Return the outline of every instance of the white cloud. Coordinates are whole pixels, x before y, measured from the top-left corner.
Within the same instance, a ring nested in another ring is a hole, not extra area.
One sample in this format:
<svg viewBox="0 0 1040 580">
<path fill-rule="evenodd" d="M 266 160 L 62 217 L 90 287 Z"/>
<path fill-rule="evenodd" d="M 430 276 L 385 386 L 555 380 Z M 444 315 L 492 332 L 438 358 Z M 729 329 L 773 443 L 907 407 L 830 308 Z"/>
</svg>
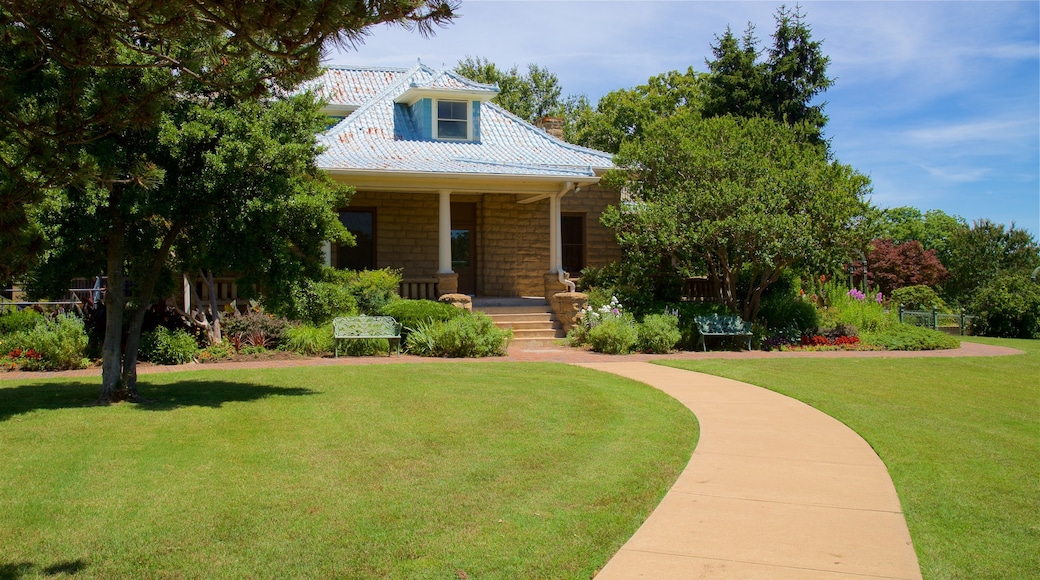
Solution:
<svg viewBox="0 0 1040 580">
<path fill-rule="evenodd" d="M 1014 141 L 1035 136 L 1037 132 L 1036 118 L 1017 120 L 997 120 L 965 122 L 914 129 L 905 132 L 905 136 L 918 142 L 929 144 L 943 144 L 947 145 L 964 142 L 993 141 Z"/>
<path fill-rule="evenodd" d="M 979 182 L 992 171 L 988 168 L 967 168 L 959 166 L 951 167 L 931 167 L 922 165 L 921 167 L 931 176 L 944 182 L 961 183 Z"/>
</svg>

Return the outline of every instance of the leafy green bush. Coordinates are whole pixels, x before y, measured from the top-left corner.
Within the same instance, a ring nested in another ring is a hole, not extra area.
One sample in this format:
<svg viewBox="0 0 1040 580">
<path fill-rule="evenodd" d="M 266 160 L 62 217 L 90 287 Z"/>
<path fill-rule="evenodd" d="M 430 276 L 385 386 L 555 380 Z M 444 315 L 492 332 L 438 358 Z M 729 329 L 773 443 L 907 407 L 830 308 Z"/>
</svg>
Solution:
<svg viewBox="0 0 1040 580">
<path fill-rule="evenodd" d="M 631 353 L 637 345 L 638 337 L 636 326 L 631 316 L 622 316 L 624 317 L 607 319 L 588 331 L 588 337 L 589 343 L 594 351 L 609 354 L 624 354 Z"/>
<path fill-rule="evenodd" d="M 905 309 L 912 310 L 929 310 L 934 308 L 939 311 L 945 311 L 947 308 L 945 303 L 931 287 L 922 285 L 916 285 L 899 288 L 893 291 L 889 297 L 890 301 L 896 304 L 902 305 Z"/>
<path fill-rule="evenodd" d="M 512 329 L 498 329 L 490 317 L 480 312 L 476 312 L 444 321 L 420 322 L 409 335 L 407 341 L 407 348 L 410 353 L 422 356 L 453 357 L 479 357 L 504 355 L 512 336 Z"/>
<path fill-rule="evenodd" d="M 357 306 L 357 312 L 366 315 L 377 315 L 387 304 L 399 300 L 399 286 L 401 279 L 400 271 L 387 268 L 376 270 L 350 271 L 337 271 L 334 277 L 336 281 L 340 282 L 354 299 Z"/>
<path fill-rule="evenodd" d="M 228 316 L 222 319 L 222 334 L 227 337 L 237 337 L 244 341 L 245 337 L 262 335 L 267 338 L 268 342 L 267 346 L 274 346 L 280 343 L 286 330 L 290 327 L 289 322 L 283 318 L 260 312 L 250 312 L 245 314 Z"/>
<path fill-rule="evenodd" d="M 315 326 L 323 325 L 338 316 L 347 316 L 357 314 L 357 304 L 354 296 L 343 282 L 328 279 L 333 276 L 329 273 L 323 281 L 303 280 L 290 291 L 287 304 L 278 305 L 275 310 L 286 318 L 306 323 Z"/>
<path fill-rule="evenodd" d="M 31 331 L 37 324 L 45 320 L 44 315 L 31 309 L 23 309 L 21 310 L 10 310 L 0 314 L 0 335 Z"/>
<path fill-rule="evenodd" d="M 860 339 L 863 344 L 881 347 L 887 350 L 896 350 L 915 351 L 959 348 L 960 344 L 959 340 L 944 333 L 930 329 L 913 325 L 896 323 L 878 331 L 860 333 Z"/>
<path fill-rule="evenodd" d="M 637 344 L 640 351 L 663 354 L 671 351 L 682 337 L 678 327 L 678 318 L 674 316 L 657 314 L 652 314 L 644 317 L 643 321 L 637 328 Z"/>
<path fill-rule="evenodd" d="M 820 317 L 815 305 L 808 301 L 792 296 L 784 296 L 774 296 L 767 300 L 763 300 L 758 317 L 759 322 L 770 330 L 791 329 L 796 329 L 802 334 L 814 334 L 820 325 Z"/>
<path fill-rule="evenodd" d="M 406 339 L 408 334 L 421 323 L 435 321 L 442 322 L 465 315 L 466 311 L 450 304 L 427 300 L 397 300 L 387 304 L 381 309 L 380 314 L 394 317 L 402 326 L 402 340 Z"/>
<path fill-rule="evenodd" d="M 1008 338 L 1040 338 L 1040 286 L 1024 275 L 1008 275 L 999 277 L 988 283 L 978 292 L 972 302 L 971 307 L 976 317 L 972 324 L 972 333 L 981 335 Z"/>
<path fill-rule="evenodd" d="M 32 352 L 33 356 L 19 358 L 23 370 L 66 370 L 86 367 L 85 355 L 88 341 L 82 320 L 72 315 L 62 315 L 50 320 L 41 317 L 36 325 L 27 331 L 13 333 L 4 337 L 4 355 L 16 350 Z"/>
<path fill-rule="evenodd" d="M 139 353 L 141 358 L 157 364 L 166 365 L 184 364 L 192 361 L 198 352 L 198 347 L 194 337 L 182 330 L 173 330 L 160 326 L 153 331 L 142 334 Z"/>
<path fill-rule="evenodd" d="M 335 347 L 334 343 L 332 323 L 317 327 L 303 324 L 296 326 L 289 326 L 285 331 L 281 348 L 307 356 L 316 356 L 333 351 Z"/>
</svg>

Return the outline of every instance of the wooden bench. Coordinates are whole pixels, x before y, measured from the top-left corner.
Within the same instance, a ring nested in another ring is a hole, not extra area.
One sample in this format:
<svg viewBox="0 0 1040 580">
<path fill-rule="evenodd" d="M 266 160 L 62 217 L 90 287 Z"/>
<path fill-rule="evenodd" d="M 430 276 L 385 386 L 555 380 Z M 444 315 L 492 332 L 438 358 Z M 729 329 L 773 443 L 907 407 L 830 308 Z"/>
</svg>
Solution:
<svg viewBox="0 0 1040 580">
<path fill-rule="evenodd" d="M 699 342 L 702 347 L 702 351 L 706 351 L 705 336 L 737 336 L 746 338 L 748 351 L 751 349 L 751 341 L 752 335 L 750 323 L 744 322 L 740 317 L 733 315 L 722 315 L 715 314 L 708 316 L 698 316 L 694 318 L 700 334 Z"/>
<path fill-rule="evenodd" d="M 401 335 L 402 325 L 392 317 L 386 316 L 368 316 L 362 315 L 354 317 L 341 317 L 334 319 L 333 324 L 335 344 L 335 356 L 338 357 L 340 341 L 350 339 L 387 339 L 391 351 L 395 346 L 398 356 L 401 352 Z"/>
</svg>

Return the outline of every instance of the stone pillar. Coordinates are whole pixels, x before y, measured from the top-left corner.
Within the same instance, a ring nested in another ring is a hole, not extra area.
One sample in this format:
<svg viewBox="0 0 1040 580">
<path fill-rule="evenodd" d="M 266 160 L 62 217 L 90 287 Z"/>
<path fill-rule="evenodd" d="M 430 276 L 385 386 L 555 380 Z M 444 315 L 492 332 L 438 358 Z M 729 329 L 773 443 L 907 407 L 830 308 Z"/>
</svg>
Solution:
<svg viewBox="0 0 1040 580">
<path fill-rule="evenodd" d="M 448 294 L 456 294 L 458 291 L 458 275 L 452 271 L 448 273 L 439 273 L 435 276 L 438 280 L 438 291 L 437 289 L 438 298 Z"/>
<path fill-rule="evenodd" d="M 568 291 L 569 287 L 559 281 L 559 277 L 557 272 L 548 272 L 543 275 L 544 285 L 544 296 L 546 301 L 551 304 L 554 296 L 559 293 Z"/>
<path fill-rule="evenodd" d="M 588 295 L 578 292 L 560 292 L 555 294 L 549 302 L 551 308 L 557 320 L 561 325 L 564 332 L 569 332 L 578 322 L 578 315 L 588 304 Z"/>
<path fill-rule="evenodd" d="M 439 228 L 438 237 L 439 247 L 438 274 L 441 275 L 453 273 L 451 258 L 451 213 L 450 198 L 451 192 L 446 190 L 439 191 Z M 457 278 L 452 293 L 457 290 Z"/>
</svg>

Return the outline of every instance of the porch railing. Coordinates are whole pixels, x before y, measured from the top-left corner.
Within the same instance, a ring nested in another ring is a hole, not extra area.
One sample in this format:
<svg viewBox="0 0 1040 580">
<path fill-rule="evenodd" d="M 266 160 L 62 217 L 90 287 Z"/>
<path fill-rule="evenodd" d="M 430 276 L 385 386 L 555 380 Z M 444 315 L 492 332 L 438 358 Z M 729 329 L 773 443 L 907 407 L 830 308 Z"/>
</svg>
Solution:
<svg viewBox="0 0 1040 580">
<path fill-rule="evenodd" d="M 710 281 L 705 277 L 692 277 L 684 280 L 682 290 L 682 300 L 685 302 L 714 302 L 715 298 Z"/>
<path fill-rule="evenodd" d="M 438 296 L 438 278 L 407 278 L 400 281 L 399 286 L 399 294 L 402 298 L 416 300 L 424 299 L 429 300 L 437 300 Z"/>
</svg>

